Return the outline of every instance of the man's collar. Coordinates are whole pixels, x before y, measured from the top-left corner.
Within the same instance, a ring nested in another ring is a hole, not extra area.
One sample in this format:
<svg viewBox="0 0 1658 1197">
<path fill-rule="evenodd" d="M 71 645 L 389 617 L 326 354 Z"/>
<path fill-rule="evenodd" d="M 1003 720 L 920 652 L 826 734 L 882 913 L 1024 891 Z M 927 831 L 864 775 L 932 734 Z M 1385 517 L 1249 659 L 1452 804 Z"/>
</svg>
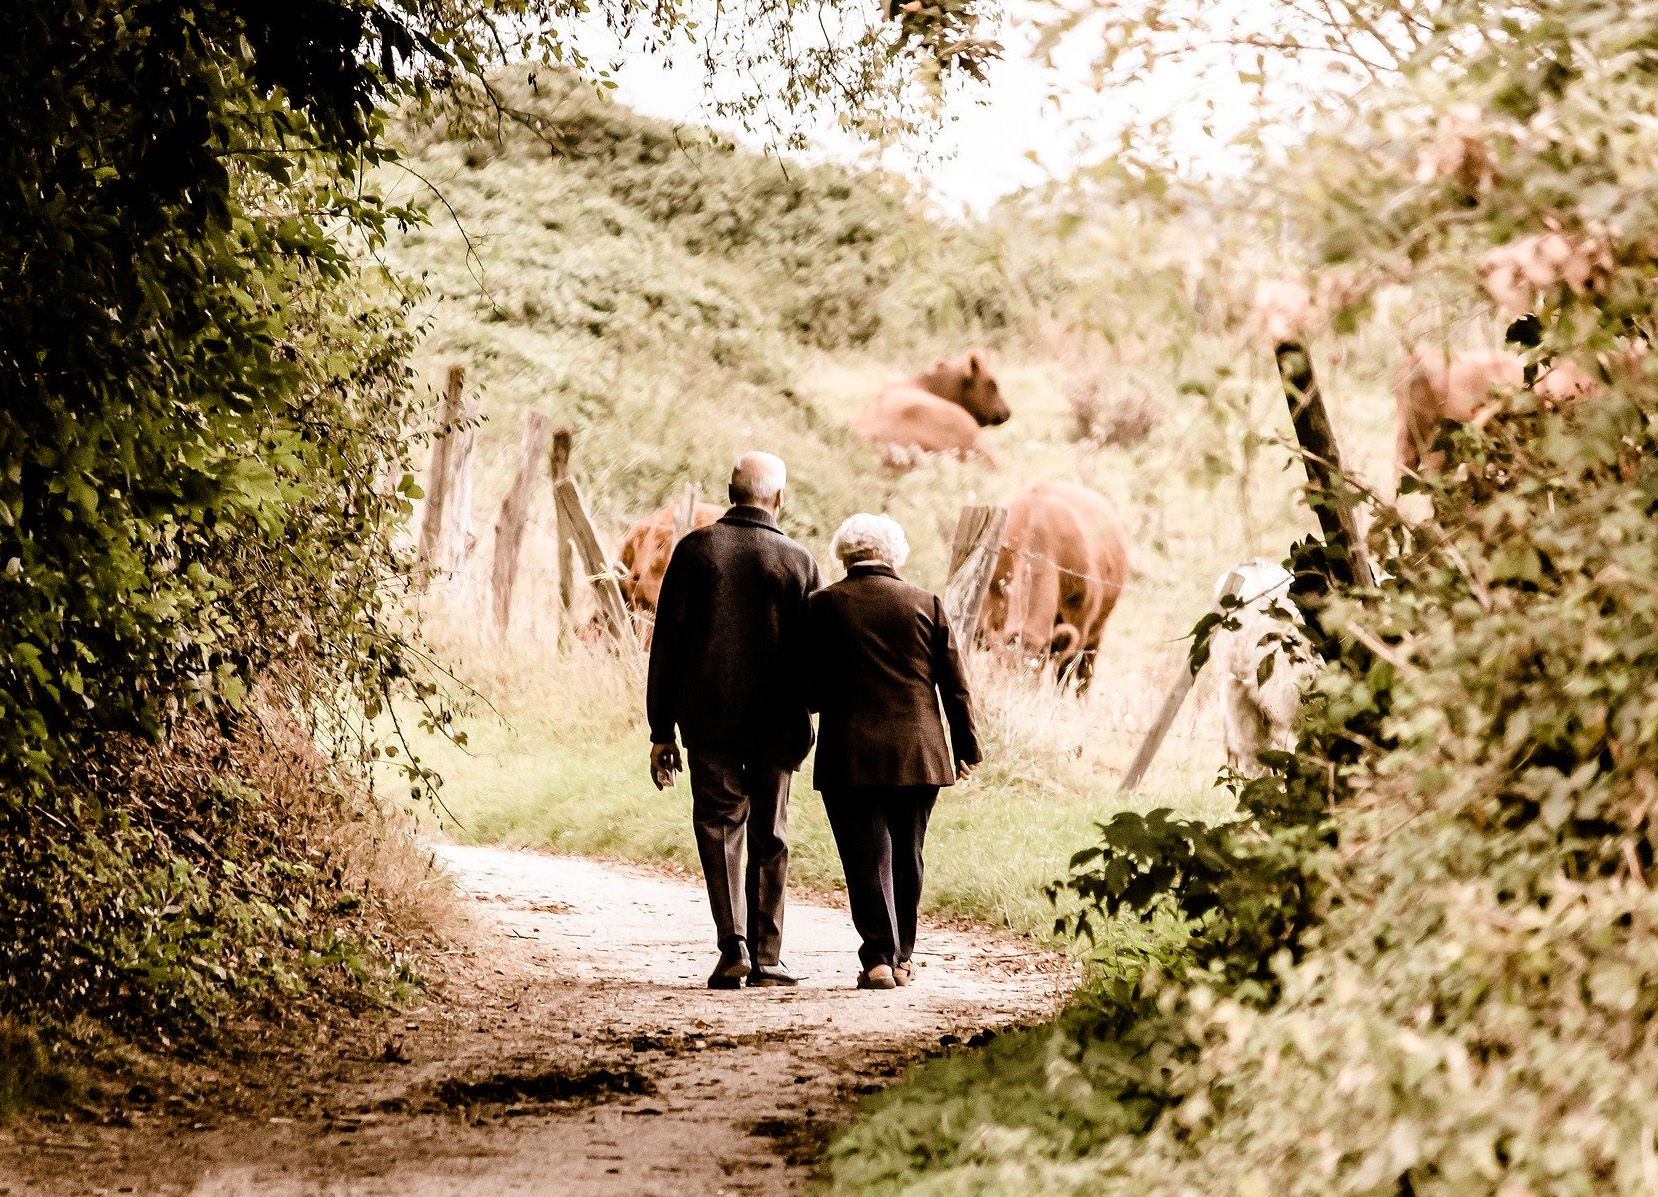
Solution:
<svg viewBox="0 0 1658 1197">
<path fill-rule="evenodd" d="M 722 518 L 720 522 L 745 524 L 767 528 L 774 531 L 781 531 L 776 518 L 771 512 L 759 507 L 740 504 L 731 506 Z"/>
<path fill-rule="evenodd" d="M 898 575 L 895 569 L 886 563 L 878 560 L 865 560 L 852 563 L 847 569 L 848 577 L 859 576 L 882 576 L 896 579 Z"/>
</svg>

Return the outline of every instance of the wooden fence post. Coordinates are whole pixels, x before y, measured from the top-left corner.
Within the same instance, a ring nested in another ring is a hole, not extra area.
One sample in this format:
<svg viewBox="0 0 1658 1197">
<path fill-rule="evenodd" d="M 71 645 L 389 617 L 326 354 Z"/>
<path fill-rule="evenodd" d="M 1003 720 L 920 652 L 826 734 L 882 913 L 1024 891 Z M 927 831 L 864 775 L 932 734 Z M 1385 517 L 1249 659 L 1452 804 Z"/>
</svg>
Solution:
<svg viewBox="0 0 1658 1197">
<path fill-rule="evenodd" d="M 572 534 L 560 509 L 556 517 L 558 549 L 557 558 L 561 637 L 564 632 L 573 604 L 573 553 L 571 545 Z M 569 478 L 574 430 L 566 425 L 553 430 L 549 459 L 550 473 L 555 489 L 560 482 Z"/>
<path fill-rule="evenodd" d="M 1303 457 L 1309 485 L 1309 504 L 1320 522 L 1332 569 L 1340 574 L 1336 580 L 1368 587 L 1374 586 L 1374 576 L 1355 521 L 1352 505 L 1340 482 L 1342 467 L 1339 450 L 1307 348 L 1299 342 L 1287 341 L 1275 345 L 1275 357 L 1298 441 L 1304 450 Z"/>
<path fill-rule="evenodd" d="M 468 400 L 464 393 L 465 369 L 459 363 L 449 366 L 441 412 L 442 431 L 435 444 L 428 474 L 425 506 L 417 549 L 422 566 L 421 583 L 424 587 L 433 574 L 446 574 L 457 591 L 464 593 L 467 587 L 467 564 L 471 548 L 472 454 L 476 438 L 477 403 Z"/>
<path fill-rule="evenodd" d="M 496 524 L 492 576 L 493 611 L 498 633 L 504 638 L 510 625 L 513 594 L 518 573 L 520 553 L 529 512 L 539 474 L 540 463 L 548 437 L 548 418 L 540 412 L 530 411 L 525 413 L 518 470 L 511 488 L 502 504 Z"/>
<path fill-rule="evenodd" d="M 1136 789 L 1148 770 L 1190 690 L 1195 684 L 1197 673 L 1191 667 L 1189 654 L 1183 654 L 1176 675 L 1167 692 L 1163 702 L 1120 786 L 1119 793 L 1127 793 Z M 1243 583 L 1243 575 L 1233 569 L 1228 575 L 1222 589 L 1222 596 L 1236 596 Z M 1218 601 L 1211 611 L 1220 612 L 1224 610 L 1224 605 Z"/>
<path fill-rule="evenodd" d="M 962 653 L 970 652 L 976 640 L 980 615 L 1001 549 L 1009 513 L 1005 507 L 985 506 L 964 506 L 960 513 L 954 541 L 948 578 L 943 597 L 946 614 Z"/>
<path fill-rule="evenodd" d="M 608 628 L 621 644 L 638 647 L 615 573 L 603 550 L 578 488 L 573 479 L 566 477 L 555 485 L 555 495 L 561 528 L 568 528 L 588 576 L 598 595 L 600 610 Z"/>
<path fill-rule="evenodd" d="M 700 497 L 698 485 L 693 482 L 686 482 L 679 504 L 675 510 L 673 533 L 673 541 L 675 545 L 691 530 L 695 527 L 695 516 Z"/>
</svg>

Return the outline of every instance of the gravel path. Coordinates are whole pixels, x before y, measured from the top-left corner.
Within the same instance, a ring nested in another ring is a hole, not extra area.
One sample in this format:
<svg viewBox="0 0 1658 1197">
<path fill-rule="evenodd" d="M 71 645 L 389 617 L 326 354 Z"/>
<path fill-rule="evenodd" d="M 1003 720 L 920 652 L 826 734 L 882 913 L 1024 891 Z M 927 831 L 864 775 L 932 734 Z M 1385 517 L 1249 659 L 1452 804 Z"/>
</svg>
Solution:
<svg viewBox="0 0 1658 1197">
<path fill-rule="evenodd" d="M 822 1141 L 860 1094 L 880 1087 L 926 1049 L 1051 1014 L 1073 977 L 1058 960 L 1009 935 L 937 926 L 924 928 L 916 984 L 884 994 L 855 991 L 856 941 L 844 910 L 820 903 L 790 903 L 784 959 L 804 978 L 799 988 L 712 993 L 702 987 L 714 956 L 704 893 L 695 882 L 619 865 L 505 849 L 439 846 L 475 913 L 476 937 L 450 957 L 450 974 L 439 995 L 412 1011 L 342 1028 L 313 1046 L 301 1067 L 232 1069 L 182 1095 L 133 1093 L 97 1120 L 27 1121 L 0 1131 L 0 1197 L 105 1193 L 437 1197 L 494 1194 L 627 1197 L 789 1193 L 799 1188 Z"/>
</svg>

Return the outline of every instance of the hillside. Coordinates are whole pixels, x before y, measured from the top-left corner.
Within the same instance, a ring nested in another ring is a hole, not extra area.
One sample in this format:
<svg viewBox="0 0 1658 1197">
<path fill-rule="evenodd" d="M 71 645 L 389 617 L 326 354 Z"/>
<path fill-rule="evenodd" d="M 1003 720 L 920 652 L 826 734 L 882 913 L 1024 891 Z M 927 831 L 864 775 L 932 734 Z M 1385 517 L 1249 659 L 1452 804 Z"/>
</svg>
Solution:
<svg viewBox="0 0 1658 1197">
<path fill-rule="evenodd" d="M 906 524 L 914 551 L 907 575 L 938 588 L 960 504 L 1003 500 L 1029 479 L 1072 479 L 1101 490 L 1119 507 L 1135 571 L 1106 635 L 1096 688 L 1082 700 L 979 661 L 992 759 L 937 825 L 941 843 L 931 900 L 947 908 L 1040 928 L 1052 918 L 1039 890 L 1116 803 L 1114 779 L 1132 755 L 1217 576 L 1238 559 L 1281 552 L 1305 527 L 1293 473 L 1267 439 L 1286 420 L 1270 360 L 1255 360 L 1234 330 L 1169 325 L 1184 301 L 1170 255 L 1197 256 L 1156 228 L 1099 227 L 1062 241 L 1010 207 L 996 222 L 965 228 L 934 223 L 896 182 L 834 166 L 802 168 L 643 118 L 582 88 L 534 97 L 525 87 L 508 95 L 523 117 L 487 140 L 435 127 L 405 130 L 408 198 L 418 189 L 432 221 L 392 247 L 393 261 L 426 279 L 428 333 L 419 360 L 434 384 L 449 362 L 463 362 L 483 404 L 473 525 L 478 541 L 471 595 L 429 615 L 428 628 L 481 698 L 469 756 L 432 744 L 462 836 L 692 863 L 674 806 L 655 803 L 636 761 L 643 739 L 638 662 L 558 649 L 551 500 L 544 488 L 533 513 L 514 632 L 504 647 L 480 632 L 493 520 L 517 459 L 521 413 L 533 407 L 576 429 L 574 472 L 611 547 L 633 520 L 677 496 L 687 480 L 718 502 L 730 461 L 745 447 L 779 451 L 792 467 L 785 527 L 825 561 L 832 529 L 854 510 L 884 510 Z M 895 474 L 846 431 L 847 420 L 885 380 L 977 346 L 987 349 L 1014 417 L 986 434 L 999 468 L 943 460 Z M 1227 798 L 1210 787 L 1223 757 L 1212 699 L 1200 686 L 1136 803 L 1218 811 Z M 1331 403 L 1361 461 L 1386 462 L 1391 403 L 1371 385 L 1349 396 L 1336 384 Z M 1072 396 L 1143 413 L 1142 437 L 1104 444 L 1076 438 Z M 835 883 L 834 851 L 809 812 L 797 832 L 797 875 L 808 882 Z M 988 869 L 976 847 L 991 828 L 1005 851 Z"/>
<path fill-rule="evenodd" d="M 442 195 L 429 198 L 433 223 L 398 246 L 395 260 L 425 277 L 434 297 L 427 361 L 462 360 L 485 398 L 484 457 L 490 464 L 513 451 L 518 412 L 534 403 L 577 428 L 580 473 L 600 519 L 613 529 L 669 498 L 690 478 L 712 491 L 735 452 L 748 445 L 778 446 L 795 467 L 793 515 L 807 535 L 826 535 L 860 495 L 889 497 L 890 484 L 845 436 L 841 411 L 889 371 L 881 355 L 916 358 L 970 344 L 1003 342 L 1033 307 L 1029 277 L 991 232 L 939 229 L 907 212 L 907 197 L 887 183 L 826 168 L 804 169 L 714 144 L 704 135 L 644 120 L 579 88 L 533 105 L 546 119 L 537 133 L 514 123 L 500 144 L 448 139 L 440 128 L 411 137 L 411 163 Z"/>
<path fill-rule="evenodd" d="M 397 242 L 390 256 L 431 288 L 422 363 L 433 380 L 448 361 L 463 361 L 483 400 L 482 477 L 501 479 L 516 451 L 518 415 L 532 405 L 577 428 L 578 473 L 600 520 L 613 534 L 693 481 L 713 495 L 732 456 L 746 446 L 777 448 L 793 465 L 792 527 L 819 545 L 847 512 L 874 505 L 930 531 L 949 528 L 959 502 L 1001 497 L 1026 478 L 1072 477 L 1106 491 L 1125 514 L 1142 580 L 1189 598 L 1204 591 L 1225 563 L 1278 547 L 1296 523 L 1291 488 L 1278 479 L 1246 478 L 1235 511 L 1215 513 L 1201 493 L 1253 424 L 1271 425 L 1281 404 L 1262 362 L 1240 362 L 1236 395 L 1206 397 L 1182 385 L 1198 359 L 1237 356 L 1237 344 L 1112 346 L 1077 299 L 1090 265 L 1076 254 L 1112 255 L 1110 278 L 1124 309 L 1145 305 L 1127 243 L 1059 245 L 1019 233 L 1016 210 L 1003 224 L 948 228 L 930 220 L 896 181 L 835 166 L 803 167 L 717 143 L 704 132 L 645 119 L 578 86 L 553 94 L 543 79 L 539 98 L 523 87 L 508 98 L 527 115 L 487 141 L 437 126 L 404 131 L 410 177 L 396 190 L 423 203 L 432 223 Z M 885 471 L 844 431 L 847 418 L 885 379 L 975 346 L 987 347 L 1015 413 L 1009 425 L 988 434 L 1000 471 L 938 463 L 904 476 Z M 1144 393 L 1156 415 L 1149 439 L 1131 449 L 1074 445 L 1064 384 L 1084 374 L 1108 397 Z M 1389 414 L 1375 401 L 1355 407 L 1362 456 L 1378 456 Z M 934 535 L 914 536 L 917 571 L 933 582 L 942 565 Z"/>
</svg>

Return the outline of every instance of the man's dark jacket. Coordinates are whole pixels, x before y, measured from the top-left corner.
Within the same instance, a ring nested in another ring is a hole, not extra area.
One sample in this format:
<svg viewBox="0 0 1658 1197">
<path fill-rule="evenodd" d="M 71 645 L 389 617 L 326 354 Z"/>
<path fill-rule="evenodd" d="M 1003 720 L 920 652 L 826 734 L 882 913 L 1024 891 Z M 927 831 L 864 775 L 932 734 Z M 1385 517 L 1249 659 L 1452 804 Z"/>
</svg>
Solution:
<svg viewBox="0 0 1658 1197">
<path fill-rule="evenodd" d="M 822 792 L 853 786 L 948 786 L 956 780 L 956 762 L 978 764 L 981 758 L 971 701 L 958 650 L 938 598 L 900 579 L 892 569 L 880 563 L 854 563 L 847 578 L 814 595 L 809 605 L 807 679 L 808 701 L 821 716 L 813 785 Z M 951 746 L 946 745 L 940 702 L 949 725 Z"/>
<path fill-rule="evenodd" d="M 672 743 L 676 724 L 688 749 L 732 752 L 790 770 L 797 769 L 812 745 L 812 727 L 798 676 L 808 596 L 820 587 L 820 573 L 812 555 L 781 532 L 773 516 L 761 508 L 738 505 L 715 524 L 688 533 L 674 549 L 661 587 L 651 648 L 646 710 L 653 743 Z"/>
</svg>

